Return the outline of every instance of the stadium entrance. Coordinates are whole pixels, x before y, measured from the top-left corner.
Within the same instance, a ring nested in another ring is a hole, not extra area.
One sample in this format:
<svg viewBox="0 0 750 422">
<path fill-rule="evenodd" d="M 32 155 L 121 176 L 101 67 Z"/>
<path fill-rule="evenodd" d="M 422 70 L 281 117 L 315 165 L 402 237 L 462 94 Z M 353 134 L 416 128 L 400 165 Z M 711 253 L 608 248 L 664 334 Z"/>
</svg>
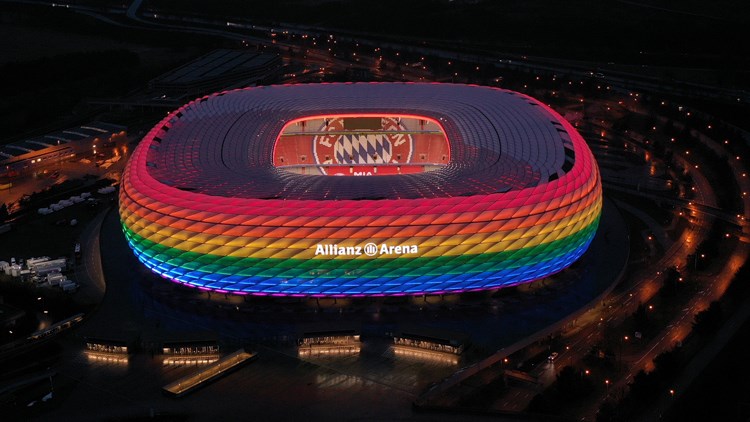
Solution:
<svg viewBox="0 0 750 422">
<path fill-rule="evenodd" d="M 285 126 L 275 143 L 273 157 L 275 166 L 294 173 L 314 175 L 349 176 L 395 175 L 429 172 L 445 166 L 450 162 L 450 148 L 444 131 L 439 123 L 433 119 L 419 116 L 375 115 L 346 115 L 342 116 L 320 116 L 294 120 Z"/>
</svg>

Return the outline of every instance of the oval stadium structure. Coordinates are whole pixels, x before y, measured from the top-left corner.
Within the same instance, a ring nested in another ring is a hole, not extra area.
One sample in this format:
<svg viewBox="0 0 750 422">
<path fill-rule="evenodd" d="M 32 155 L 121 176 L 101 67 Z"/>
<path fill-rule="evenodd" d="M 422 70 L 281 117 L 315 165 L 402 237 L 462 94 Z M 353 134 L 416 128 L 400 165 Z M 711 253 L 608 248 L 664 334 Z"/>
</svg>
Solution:
<svg viewBox="0 0 750 422">
<path fill-rule="evenodd" d="M 223 92 L 196 99 L 168 115 L 146 135 L 129 160 L 120 187 L 120 217 L 127 241 L 140 261 L 157 274 L 176 282 L 222 293 L 297 296 L 361 296 L 435 294 L 499 288 L 540 279 L 568 267 L 586 251 L 598 226 L 602 201 L 598 168 L 584 140 L 569 123 L 548 107 L 526 95 L 502 89 L 453 84 L 387 83 L 339 83 L 259 87 Z"/>
</svg>

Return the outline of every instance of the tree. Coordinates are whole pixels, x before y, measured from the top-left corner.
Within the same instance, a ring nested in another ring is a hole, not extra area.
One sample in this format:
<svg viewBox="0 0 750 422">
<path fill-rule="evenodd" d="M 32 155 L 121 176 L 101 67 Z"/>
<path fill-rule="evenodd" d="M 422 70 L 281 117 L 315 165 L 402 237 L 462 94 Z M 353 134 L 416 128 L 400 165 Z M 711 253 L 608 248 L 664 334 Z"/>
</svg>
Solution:
<svg viewBox="0 0 750 422">
<path fill-rule="evenodd" d="M 648 315 L 646 308 L 643 303 L 639 303 L 637 310 L 633 313 L 634 325 L 635 331 L 639 331 L 641 332 L 645 331 L 649 324 L 649 320 Z"/>
<path fill-rule="evenodd" d="M 589 377 L 584 377 L 575 367 L 568 365 L 563 368 L 557 376 L 557 388 L 559 396 L 565 399 L 571 399 L 583 396 L 591 391 L 592 387 Z"/>
<path fill-rule="evenodd" d="M 654 376 L 653 372 L 647 374 L 644 370 L 640 370 L 633 379 L 633 380 L 630 384 L 630 393 L 633 399 L 634 403 L 637 403 L 644 407 L 648 405 L 658 394 L 660 385 L 656 376 Z"/>
<path fill-rule="evenodd" d="M 603 403 L 596 415 L 596 422 L 610 422 L 616 420 L 616 407 L 611 401 L 607 401 Z"/>
<path fill-rule="evenodd" d="M 720 303 L 714 300 L 708 308 L 696 314 L 693 326 L 694 330 L 700 335 L 707 336 L 714 334 L 720 326 L 723 314 Z"/>
<path fill-rule="evenodd" d="M 667 298 L 674 296 L 677 290 L 678 284 L 681 278 L 681 273 L 674 267 L 669 267 L 666 272 L 666 276 L 663 282 L 663 284 L 659 292 L 662 297 Z"/>
<path fill-rule="evenodd" d="M 655 365 L 655 372 L 660 379 L 665 382 L 674 379 L 679 373 L 682 365 L 680 349 L 677 348 L 661 353 L 655 357 L 653 361 Z"/>
</svg>

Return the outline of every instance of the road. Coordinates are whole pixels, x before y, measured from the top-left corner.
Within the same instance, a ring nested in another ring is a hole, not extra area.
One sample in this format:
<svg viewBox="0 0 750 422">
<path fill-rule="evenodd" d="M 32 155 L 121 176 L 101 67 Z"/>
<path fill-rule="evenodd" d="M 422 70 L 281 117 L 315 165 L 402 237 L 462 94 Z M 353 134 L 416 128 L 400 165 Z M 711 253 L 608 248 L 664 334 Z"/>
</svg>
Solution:
<svg viewBox="0 0 750 422">
<path fill-rule="evenodd" d="M 703 213 L 701 218 L 696 218 L 693 225 L 683 234 L 682 241 L 678 241 L 675 247 L 683 245 L 697 244 L 705 233 L 695 232 L 694 228 L 696 224 L 703 226 L 712 215 L 729 220 L 741 226 L 743 235 L 735 249 L 729 254 L 727 262 L 718 273 L 699 277 L 701 289 L 671 320 L 664 331 L 657 336 L 638 353 L 623 358 L 628 366 L 627 375 L 609 385 L 607 392 L 619 393 L 624 392 L 627 385 L 640 370 L 653 370 L 653 359 L 659 354 L 673 348 L 675 344 L 682 342 L 692 329 L 695 314 L 708 307 L 710 303 L 720 298 L 739 269 L 746 262 L 750 253 L 745 234 L 748 230 L 747 219 L 750 215 L 750 199 L 743 194 L 744 215 L 734 216 L 717 209 L 715 196 L 712 192 L 712 187 L 701 173 L 684 160 L 685 167 L 690 169 L 697 191 L 694 201 L 689 201 L 687 208 L 693 211 L 699 211 Z M 728 161 L 741 192 L 750 192 L 750 182 L 746 176 L 747 171 L 741 164 L 741 160 L 731 160 L 730 156 Z M 727 153 L 715 141 L 703 136 L 699 140 L 723 156 Z M 594 419 L 601 402 L 596 401 L 581 416 Z M 614 303 L 623 303 L 624 308 L 629 302 L 633 302 L 633 297 L 623 298 L 622 296 L 609 302 Z M 640 296 L 639 301 L 647 303 L 646 297 Z M 623 321 L 614 320 L 614 326 Z M 696 207 L 700 203 L 704 207 Z M 666 397 L 670 392 L 665 392 Z"/>
<path fill-rule="evenodd" d="M 558 371 L 567 364 L 583 368 L 582 361 L 593 345 L 605 339 L 605 332 L 608 328 L 620 326 L 634 313 L 640 303 L 648 303 L 660 289 L 663 277 L 662 270 L 674 266 L 679 268 L 688 265 L 687 257 L 708 233 L 715 217 L 723 218 L 741 224 L 745 219 L 729 215 L 716 207 L 716 197 L 710 184 L 698 170 L 685 161 L 685 168 L 689 169 L 695 185 L 695 197 L 690 201 L 677 198 L 670 198 L 633 187 L 608 185 L 604 179 L 605 186 L 627 192 L 628 194 L 669 203 L 682 207 L 696 214 L 689 227 L 673 242 L 662 242 L 666 246 L 664 254 L 658 262 L 631 276 L 636 281 L 625 289 L 604 299 L 602 306 L 591 310 L 578 319 L 575 325 L 562 333 L 565 349 L 559 351 L 559 355 L 554 362 L 544 362 L 529 372 L 546 388 L 554 382 Z M 682 341 L 691 330 L 695 314 L 704 309 L 713 301 L 721 296 L 735 273 L 745 261 L 750 247 L 742 242 L 732 253 L 728 262 L 718 274 L 700 277 L 701 289 L 667 325 L 666 329 L 635 354 L 622 356 L 623 343 L 634 340 L 620 339 L 620 358 L 630 371 L 622 378 L 609 380 L 606 393 L 622 392 L 638 371 L 652 369 L 652 361 L 658 354 L 670 349 L 678 342 Z M 522 411 L 540 387 L 530 385 L 525 387 L 514 387 L 508 396 L 504 396 L 498 405 L 504 410 Z M 596 400 L 580 416 L 594 419 L 602 401 Z M 742 179 L 741 168 L 737 168 L 735 176 Z"/>
<path fill-rule="evenodd" d="M 696 189 L 696 199 L 685 204 L 683 200 L 658 197 L 701 213 L 666 252 L 659 262 L 635 277 L 639 281 L 626 290 L 605 300 L 615 306 L 598 308 L 580 318 L 579 323 L 565 335 L 569 348 L 562 352 L 556 362 L 578 362 L 589 351 L 591 344 L 601 338 L 602 326 L 618 326 L 631 315 L 639 303 L 647 303 L 659 289 L 663 275 L 652 270 L 686 265 L 686 257 L 706 234 L 714 216 L 721 218 L 737 218 L 721 214 L 716 208 L 716 202 L 709 184 L 698 172 L 693 172 Z M 650 368 L 652 358 L 672 346 L 689 332 L 694 314 L 720 295 L 737 269 L 745 260 L 748 254 L 747 245 L 741 244 L 732 254 L 727 266 L 714 277 L 704 280 L 705 287 L 701 293 L 690 300 L 683 310 L 674 317 L 666 332 L 654 338 L 643 353 L 627 358 L 634 360 L 630 373 L 610 386 L 609 391 L 621 390 L 638 370 Z M 238 40 L 246 40 L 268 44 L 268 39 L 251 37 L 224 30 L 200 28 L 156 22 L 138 17 L 137 12 L 142 0 L 134 0 L 127 12 L 128 18 L 143 25 L 157 26 L 163 29 L 215 35 Z M 672 91 L 679 87 L 647 80 L 637 75 L 620 75 L 606 76 L 605 82 L 628 88 L 644 89 L 657 92 Z M 702 87 L 693 85 L 694 91 L 707 98 L 714 98 L 718 95 L 748 101 L 745 91 L 727 91 L 717 90 L 713 87 Z M 518 63 L 508 63 L 508 67 L 528 68 L 538 72 L 561 72 L 569 69 L 564 67 L 540 63 L 530 60 Z M 309 53 L 311 62 L 326 65 L 349 66 L 350 61 L 337 58 L 331 59 L 322 49 L 315 53 Z M 547 385 L 554 380 L 555 368 L 559 363 L 541 365 L 532 373 Z M 467 58 L 466 53 L 460 53 L 417 47 L 417 51 L 461 60 Z M 484 63 L 494 63 L 495 59 L 481 55 L 473 58 Z M 409 70 L 409 75 L 401 73 L 402 78 L 422 77 L 414 70 Z M 737 177 L 744 193 L 749 191 L 746 180 L 742 183 L 742 177 Z M 639 194 L 654 200 L 653 194 L 635 191 L 631 194 Z M 747 212 L 738 222 L 745 230 L 747 226 L 744 219 L 748 217 Z M 598 402 L 592 408 L 589 416 L 598 409 Z M 598 323 L 583 324 L 586 320 L 593 321 L 599 319 Z M 87 13 L 99 13 L 93 10 L 80 10 Z M 585 71 L 580 69 L 579 76 L 586 76 Z M 745 210 L 750 209 L 745 196 Z M 375 58 L 369 57 L 366 61 L 374 63 Z M 276 43 L 287 47 L 295 44 Z M 396 72 L 389 76 L 399 76 Z M 733 170 L 737 176 L 736 165 Z"/>
<path fill-rule="evenodd" d="M 137 12 L 143 0 L 133 0 L 126 10 L 102 9 L 77 5 L 61 5 L 47 1 L 19 0 L 1 0 L 7 2 L 48 5 L 52 7 L 63 7 L 95 17 L 99 17 L 109 25 L 114 20 L 106 16 L 118 17 L 124 15 L 140 27 L 147 26 L 166 30 L 218 36 L 224 38 L 264 45 L 275 44 L 290 47 L 306 47 L 293 43 L 274 42 L 268 38 L 250 35 L 249 31 L 270 34 L 271 30 L 300 36 L 311 34 L 323 35 L 333 33 L 330 29 L 306 25 L 283 24 L 273 28 L 253 24 L 247 21 L 228 22 L 202 18 L 170 16 L 170 19 L 179 19 L 180 24 L 166 23 L 166 17 L 155 13 L 147 19 L 142 18 Z M 399 41 L 384 38 L 383 34 L 375 34 L 337 30 L 337 38 L 343 41 L 356 43 L 374 48 L 381 47 L 414 54 L 473 63 L 483 66 L 492 66 L 499 69 L 522 70 L 531 71 L 542 74 L 558 74 L 567 73 L 582 78 L 592 77 L 592 69 L 597 69 L 601 63 L 577 62 L 552 58 L 499 54 L 493 51 L 456 51 L 446 48 L 426 46 L 423 40 L 401 36 Z M 655 93 L 684 95 L 689 97 L 720 100 L 732 103 L 750 103 L 750 91 L 731 89 L 673 80 L 667 81 L 659 78 L 621 71 L 608 70 L 606 75 L 601 78 L 602 82 L 627 90 L 639 90 Z M 242 33 L 227 29 L 227 27 L 245 31 Z M 436 46 L 446 42 L 432 40 Z M 408 67 L 402 64 L 401 69 Z"/>
<path fill-rule="evenodd" d="M 730 24 L 737 22 L 731 20 L 716 16 L 700 13 L 691 12 L 687 11 L 670 8 L 656 6 L 651 4 L 640 2 L 625 0 L 617 0 L 618 2 L 647 9 L 684 15 L 716 20 L 724 21 Z"/>
</svg>

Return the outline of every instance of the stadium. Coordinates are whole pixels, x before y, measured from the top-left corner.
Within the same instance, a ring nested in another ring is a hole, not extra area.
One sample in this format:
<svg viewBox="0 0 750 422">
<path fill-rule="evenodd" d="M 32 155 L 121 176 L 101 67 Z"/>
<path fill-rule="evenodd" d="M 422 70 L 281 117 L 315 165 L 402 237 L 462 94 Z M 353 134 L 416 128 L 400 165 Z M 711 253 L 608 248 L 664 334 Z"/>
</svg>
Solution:
<svg viewBox="0 0 750 422">
<path fill-rule="evenodd" d="M 168 115 L 146 134 L 128 162 L 121 184 L 119 212 L 126 240 L 140 261 L 150 270 L 174 282 L 221 293 L 286 296 L 374 296 L 439 294 L 502 288 L 541 279 L 572 265 L 586 250 L 596 232 L 602 208 L 601 184 L 596 163 L 584 140 L 568 122 L 550 108 L 526 95 L 497 88 L 452 84 L 400 83 L 336 83 L 258 87 L 227 91 L 196 99 Z"/>
</svg>

